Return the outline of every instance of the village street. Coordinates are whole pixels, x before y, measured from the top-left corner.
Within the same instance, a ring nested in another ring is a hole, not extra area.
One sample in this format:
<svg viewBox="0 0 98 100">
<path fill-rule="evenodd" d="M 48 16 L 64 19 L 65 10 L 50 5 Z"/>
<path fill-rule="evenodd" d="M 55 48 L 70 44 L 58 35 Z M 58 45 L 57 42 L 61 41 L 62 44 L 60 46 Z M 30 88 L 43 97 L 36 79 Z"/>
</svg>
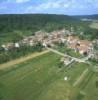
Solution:
<svg viewBox="0 0 98 100">
<path fill-rule="evenodd" d="M 92 55 L 88 55 L 87 57 L 79 59 L 80 58 L 77 58 L 70 56 L 65 53 L 65 54 L 58 51 L 54 49 L 47 47 L 46 48 L 47 50 L 40 53 L 34 53 L 25 57 L 22 57 L 18 59 L 8 62 L 4 64 L 1 64 L 0 67 L 1 70 L 6 68 L 10 68 L 8 67 L 22 62 L 23 62 L 35 57 L 42 55 L 50 51 L 64 57 L 72 58 L 71 59 L 68 63 L 68 65 L 73 62 L 76 61 L 82 63 L 80 62 L 89 64 L 91 63 L 87 61 L 91 56 Z"/>
<path fill-rule="evenodd" d="M 64 57 L 67 57 L 72 59 L 69 64 L 73 62 L 74 61 L 81 62 L 85 63 L 90 64 L 87 60 L 89 59 L 90 55 L 89 55 L 86 57 L 81 59 L 70 56 L 66 54 L 60 52 L 51 48 L 46 47 L 47 50 L 40 53 L 35 53 L 28 55 L 29 56 L 18 58 L 20 59 L 13 60 L 4 64 L 0 64 L 0 68 L 1 70 L 6 68 L 10 68 L 8 67 L 22 62 L 23 62 L 33 58 L 44 54 L 50 51 Z"/>
<path fill-rule="evenodd" d="M 53 52 L 61 56 L 70 58 L 74 61 L 78 61 L 77 62 L 90 64 L 91 63 L 87 61 L 91 56 L 92 55 L 88 55 L 88 56 L 81 59 L 70 56 L 66 54 L 60 52 L 54 49 L 47 47 L 46 47 L 49 51 Z M 69 62 L 69 64 L 70 64 L 70 63 Z"/>
<path fill-rule="evenodd" d="M 70 56 L 66 54 L 64 54 L 58 51 L 51 48 L 46 47 L 49 51 L 53 52 L 61 56 L 71 58 L 71 59 L 68 63 L 67 61 L 67 66 L 68 66 L 74 62 L 77 61 L 75 62 L 84 63 L 91 65 L 91 63 L 87 61 L 91 56 L 91 54 L 88 55 L 88 56 L 81 59 Z M 84 78 L 87 74 L 89 70 L 87 67 L 83 72 L 78 78 L 77 80 L 76 78 L 76 80 L 73 84 L 74 87 L 78 85 Z"/>
</svg>

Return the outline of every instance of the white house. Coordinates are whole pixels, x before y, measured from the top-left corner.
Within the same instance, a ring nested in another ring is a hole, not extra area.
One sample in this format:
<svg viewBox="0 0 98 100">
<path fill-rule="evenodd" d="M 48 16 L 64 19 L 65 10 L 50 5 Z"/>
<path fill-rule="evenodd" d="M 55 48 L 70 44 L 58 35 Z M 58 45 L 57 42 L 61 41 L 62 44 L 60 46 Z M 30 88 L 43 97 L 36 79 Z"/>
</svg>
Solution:
<svg viewBox="0 0 98 100">
<path fill-rule="evenodd" d="M 18 48 L 20 47 L 19 43 L 15 43 L 15 47 Z"/>
</svg>

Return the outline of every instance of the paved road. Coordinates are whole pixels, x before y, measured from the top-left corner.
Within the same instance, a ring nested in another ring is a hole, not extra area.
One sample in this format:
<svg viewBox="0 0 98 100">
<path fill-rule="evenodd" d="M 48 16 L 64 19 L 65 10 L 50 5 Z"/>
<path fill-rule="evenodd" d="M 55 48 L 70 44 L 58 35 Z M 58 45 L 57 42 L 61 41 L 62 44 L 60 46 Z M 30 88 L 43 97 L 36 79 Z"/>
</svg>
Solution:
<svg viewBox="0 0 98 100">
<path fill-rule="evenodd" d="M 88 56 L 81 59 L 69 56 L 70 55 L 65 54 L 51 48 L 49 48 L 47 47 L 48 50 L 53 52 L 61 56 L 65 56 L 71 58 L 72 58 L 72 62 L 70 60 L 70 63 L 68 65 L 73 62 L 74 61 L 86 63 L 91 65 L 91 63 L 87 61 L 91 56 L 92 55 L 88 55 Z M 75 86 L 79 84 L 87 74 L 89 70 L 87 69 L 89 68 L 85 69 L 78 79 L 74 82 L 73 86 Z"/>
<path fill-rule="evenodd" d="M 81 59 L 70 56 L 66 54 L 60 52 L 51 48 L 46 47 L 48 50 L 53 52 L 61 56 L 68 57 L 78 62 L 86 63 L 88 64 L 91 63 L 86 61 L 89 59 L 90 55 L 89 55 L 86 57 Z"/>
<path fill-rule="evenodd" d="M 65 54 L 58 51 L 54 49 L 50 48 L 47 47 L 48 50 L 53 52 L 61 56 L 65 56 Z"/>
</svg>

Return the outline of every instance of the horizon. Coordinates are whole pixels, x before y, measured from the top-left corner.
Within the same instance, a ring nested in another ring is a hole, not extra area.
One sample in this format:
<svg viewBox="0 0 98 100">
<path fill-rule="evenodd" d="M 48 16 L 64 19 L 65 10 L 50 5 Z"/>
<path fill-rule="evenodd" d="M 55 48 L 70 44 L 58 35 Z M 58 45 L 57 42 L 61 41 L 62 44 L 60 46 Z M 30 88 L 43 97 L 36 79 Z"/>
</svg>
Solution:
<svg viewBox="0 0 98 100">
<path fill-rule="evenodd" d="M 64 14 L 60 14 L 52 13 L 54 14 L 48 13 L 3 13 L 5 14 L 0 14 L 1 15 L 56 15 L 61 16 L 59 15 L 63 16 L 61 15 L 68 16 L 87 16 L 98 15 L 98 14 L 94 13 L 96 14 L 92 14 L 80 15 L 70 15 Z"/>
<path fill-rule="evenodd" d="M 0 3 L 0 14 L 49 14 L 64 15 L 73 15 L 71 16 L 76 15 L 93 15 L 98 14 L 98 0 L 81 0 L 83 1 L 79 0 L 36 0 L 38 1 L 34 0 L 1 0 Z"/>
</svg>

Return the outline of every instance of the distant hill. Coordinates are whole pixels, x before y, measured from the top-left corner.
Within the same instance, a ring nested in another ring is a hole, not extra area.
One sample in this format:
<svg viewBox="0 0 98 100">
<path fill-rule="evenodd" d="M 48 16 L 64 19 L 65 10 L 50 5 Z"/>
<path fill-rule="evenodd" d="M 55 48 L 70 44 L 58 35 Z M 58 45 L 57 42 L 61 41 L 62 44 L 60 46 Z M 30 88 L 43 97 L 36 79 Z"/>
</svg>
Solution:
<svg viewBox="0 0 98 100">
<path fill-rule="evenodd" d="M 52 23 L 56 23 L 54 24 L 58 23 L 56 24 L 68 23 L 68 22 L 73 20 L 73 18 L 69 16 L 63 15 L 59 15 L 45 14 L 13 14 L 15 15 L 11 14 L 13 15 L 9 14 L 11 15 L 0 15 L 0 31 L 6 31 L 21 30 L 34 30 L 41 29 L 41 28 L 46 26 L 47 24 Z"/>
<path fill-rule="evenodd" d="M 98 14 L 94 14 L 96 15 L 84 15 L 76 16 L 72 16 L 73 18 L 80 19 L 91 19 L 98 20 Z"/>
<path fill-rule="evenodd" d="M 12 41 L 16 41 L 20 39 L 24 36 L 26 35 L 30 35 L 36 31 L 40 30 L 44 30 L 49 32 L 51 31 L 65 27 L 65 26 L 68 27 L 73 23 L 75 22 L 74 18 L 70 17 L 72 16 L 63 15 L 47 14 L 3 14 L 5 15 L 0 15 L 0 42 L 1 44 L 5 42 Z"/>
<path fill-rule="evenodd" d="M 5 15 L 0 15 L 0 44 L 7 42 L 13 41 L 17 41 L 21 39 L 22 38 L 24 37 L 22 36 L 34 34 L 35 31 L 44 30 L 48 32 L 50 32 L 54 30 L 61 29 L 66 27 L 66 29 L 70 30 L 72 25 L 75 29 L 79 29 L 80 26 L 86 27 L 87 25 L 87 24 L 81 21 L 76 19 L 75 17 L 71 16 L 63 15 L 47 14 L 3 14 Z"/>
</svg>

